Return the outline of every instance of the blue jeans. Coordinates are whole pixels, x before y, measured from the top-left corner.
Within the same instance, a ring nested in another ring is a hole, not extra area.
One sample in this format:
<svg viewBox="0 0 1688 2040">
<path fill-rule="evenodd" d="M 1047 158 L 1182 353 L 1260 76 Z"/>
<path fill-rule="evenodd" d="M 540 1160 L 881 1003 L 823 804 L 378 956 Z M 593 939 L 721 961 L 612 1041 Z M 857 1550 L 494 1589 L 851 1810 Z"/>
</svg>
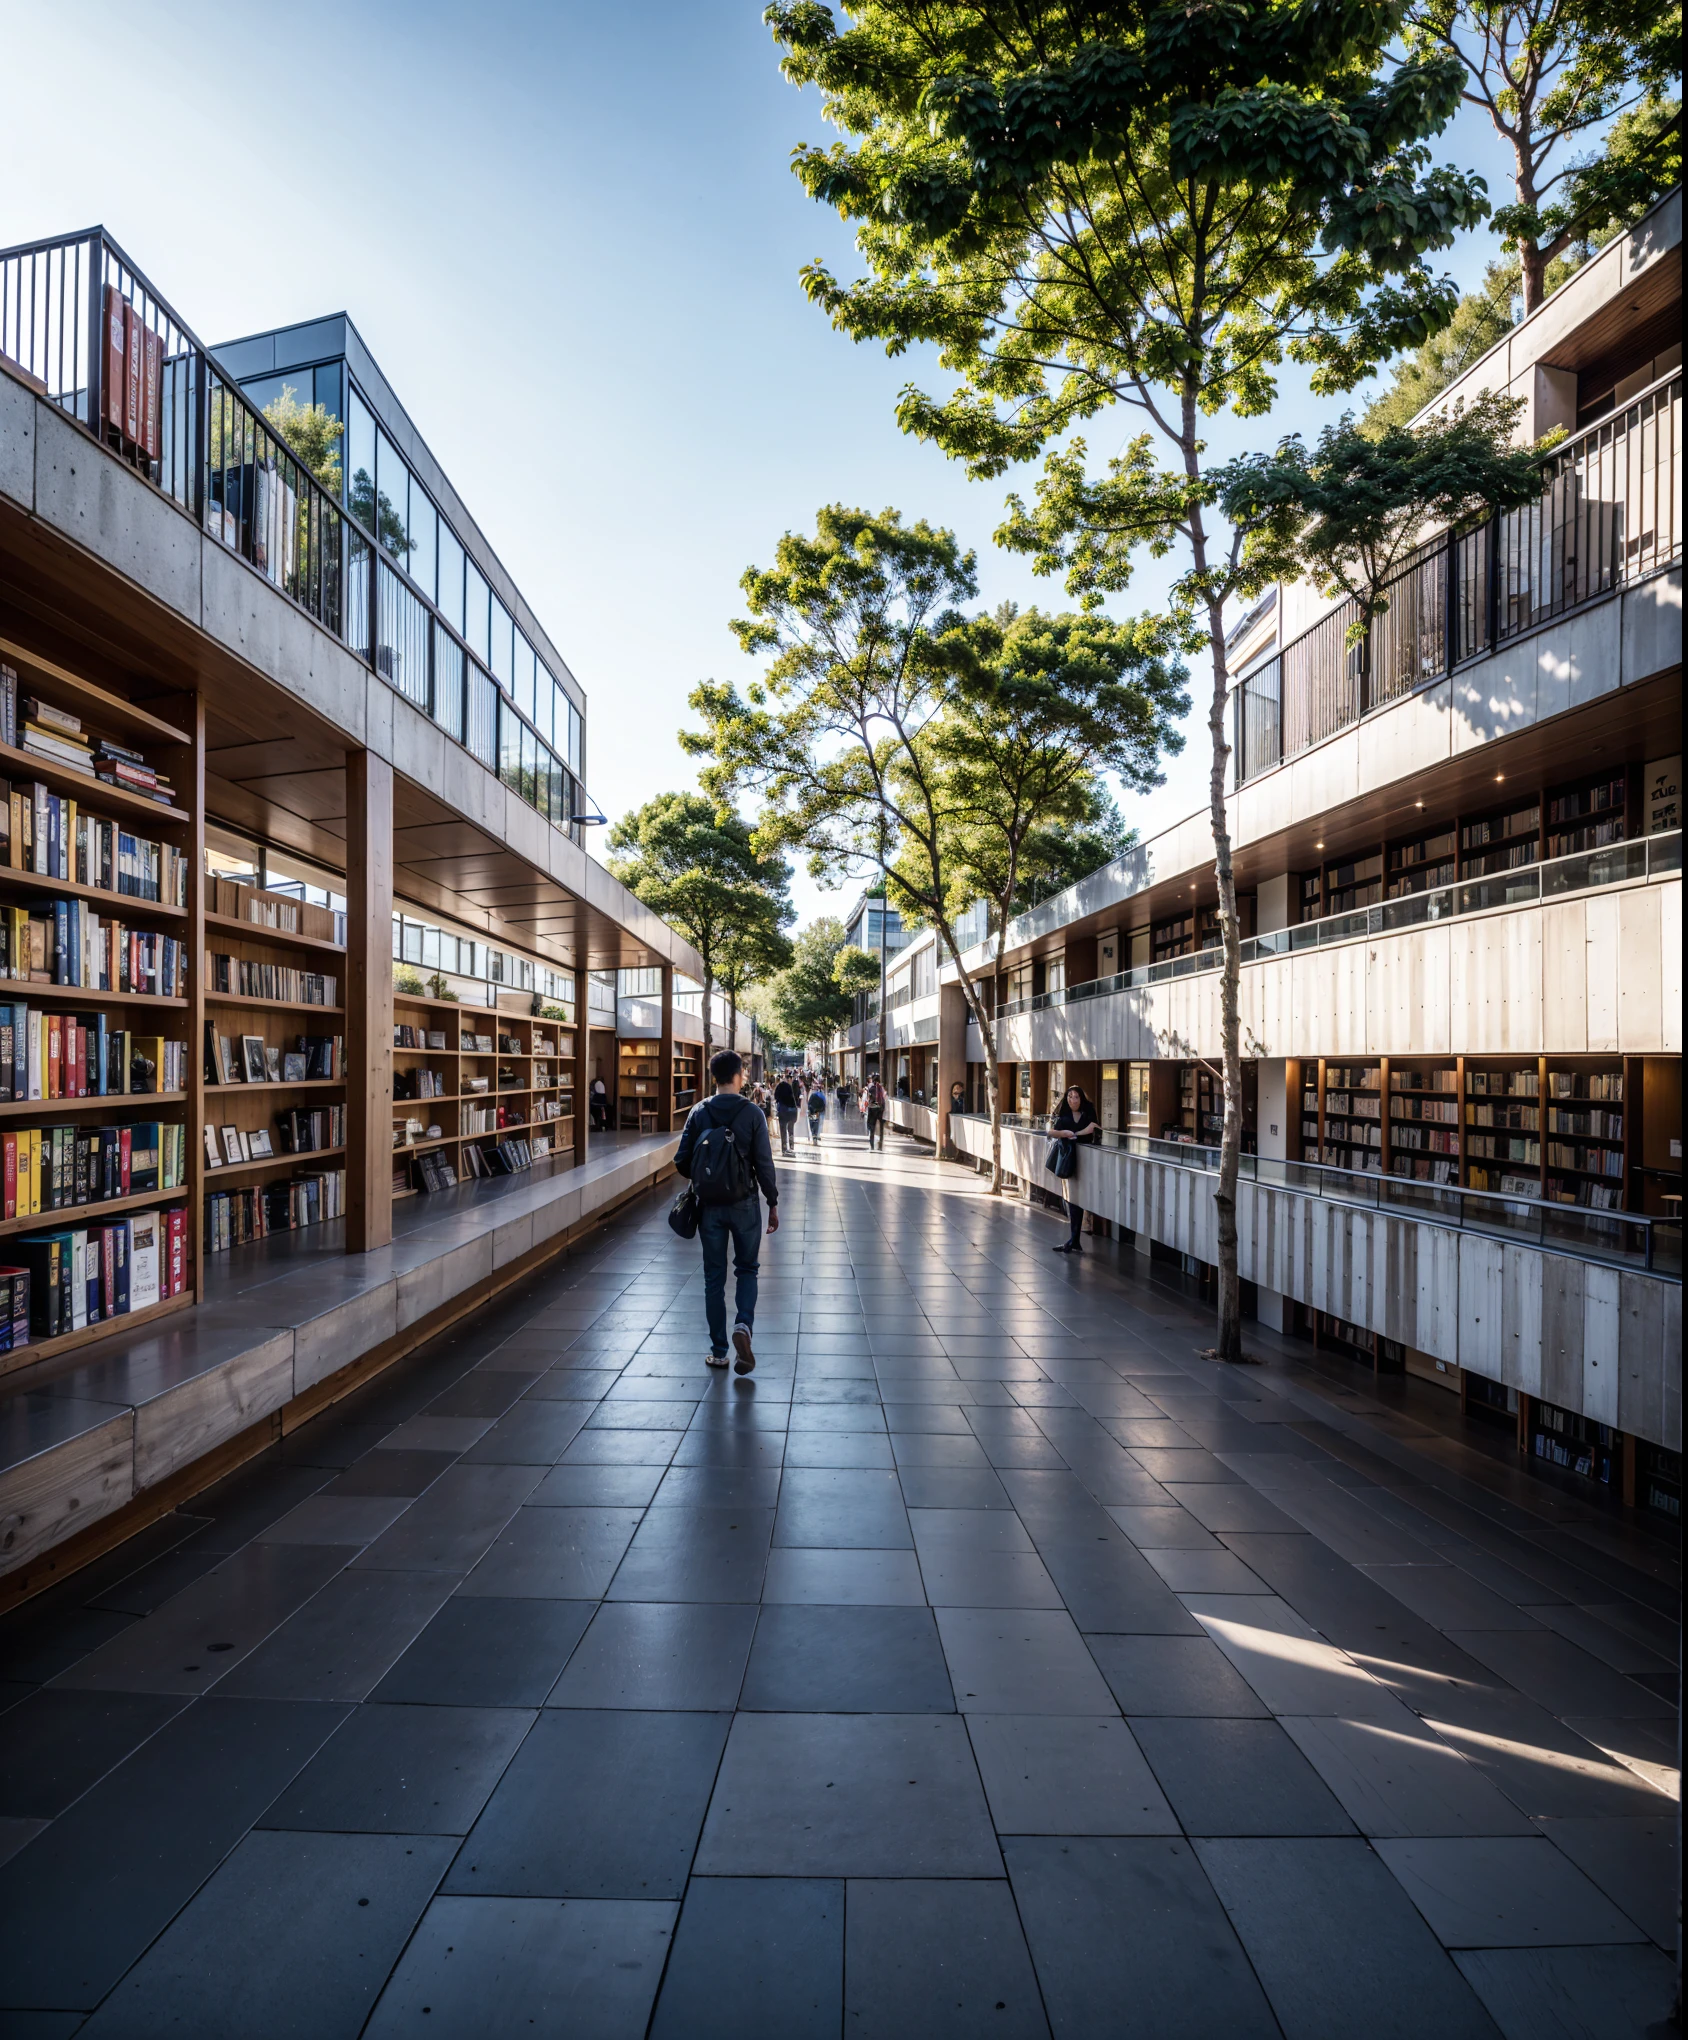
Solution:
<svg viewBox="0 0 1688 2040">
<path fill-rule="evenodd" d="M 717 1357 L 725 1356 L 729 1348 L 725 1303 L 728 1237 L 734 1246 L 735 1292 L 735 1321 L 752 1326 L 758 1291 L 758 1261 L 762 1230 L 759 1198 L 754 1194 L 732 1205 L 704 1206 L 699 1215 L 699 1236 L 702 1248 L 706 1310 L 712 1349 Z"/>
</svg>

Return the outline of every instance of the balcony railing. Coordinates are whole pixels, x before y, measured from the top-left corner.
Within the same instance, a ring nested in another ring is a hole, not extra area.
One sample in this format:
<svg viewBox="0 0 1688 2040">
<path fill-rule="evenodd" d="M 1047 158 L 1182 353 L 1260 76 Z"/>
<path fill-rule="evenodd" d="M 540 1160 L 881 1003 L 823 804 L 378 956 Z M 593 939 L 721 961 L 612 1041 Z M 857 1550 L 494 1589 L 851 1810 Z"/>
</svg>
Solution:
<svg viewBox="0 0 1688 2040">
<path fill-rule="evenodd" d="M 1555 454 L 1541 499 L 1468 530 L 1443 533 L 1425 545 L 1388 588 L 1389 606 L 1370 628 L 1369 661 L 1348 637 L 1360 611 L 1350 599 L 1238 683 L 1233 694 L 1234 781 L 1240 786 L 1313 747 L 1377 709 L 1512 640 L 1681 558 L 1681 370 L 1677 369 L 1577 436 Z"/>
<path fill-rule="evenodd" d="M 1559 898 L 1609 885 L 1670 877 L 1682 869 L 1682 832 L 1669 831 L 1437 888 L 1245 939 L 1240 950 L 1244 964 L 1306 949 L 1373 938 L 1449 918 Z M 1219 971 L 1223 959 L 1219 945 L 1212 944 L 1188 955 L 1003 1004 L 995 1016 L 1000 1019 L 1070 1005 L 1187 976 Z"/>
<path fill-rule="evenodd" d="M 101 228 L 0 251 L 0 364 L 27 382 L 342 643 L 565 834 L 579 843 L 583 832 L 570 818 L 592 808 L 584 789 L 438 612 L 364 531 L 108 236 Z M 152 354 L 137 387 L 157 392 L 157 416 L 137 422 L 125 414 L 126 337 L 133 331 Z"/>
<path fill-rule="evenodd" d="M 1501 1238 L 1545 1251 L 1615 1264 L 1681 1281 L 1681 1219 L 1592 1209 L 1543 1200 L 1432 1184 L 1376 1171 L 1361 1172 L 1245 1154 L 1239 1159 L 1242 1179 L 1328 1200 L 1385 1211 L 1391 1215 Z M 1099 1135 L 1103 1149 L 1217 1176 L 1220 1156 L 1217 1148 L 1104 1129 Z M 1038 1134 L 1049 1129 L 1047 1115 L 1003 1114 L 1002 1126 Z M 987 1114 L 956 1114 L 988 1126 Z"/>
</svg>

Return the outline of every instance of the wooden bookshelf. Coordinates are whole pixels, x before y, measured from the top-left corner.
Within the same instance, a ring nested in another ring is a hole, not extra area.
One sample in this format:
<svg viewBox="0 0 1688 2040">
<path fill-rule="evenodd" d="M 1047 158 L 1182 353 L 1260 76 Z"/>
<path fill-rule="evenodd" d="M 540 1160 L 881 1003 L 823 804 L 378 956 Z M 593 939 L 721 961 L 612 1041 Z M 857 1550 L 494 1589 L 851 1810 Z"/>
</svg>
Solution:
<svg viewBox="0 0 1688 2040">
<path fill-rule="evenodd" d="M 573 1145 L 572 1118 L 576 1064 L 575 1029 L 569 1022 L 399 991 L 393 1000 L 395 1094 L 392 1100 L 394 1197 L 422 1194 L 427 1184 L 425 1174 L 411 1162 L 429 1153 L 448 1163 L 459 1183 L 475 1179 L 475 1167 L 464 1156 L 471 1147 L 485 1153 L 507 1140 L 550 1139 L 552 1156 Z M 440 1088 L 429 1096 L 397 1096 L 423 1070 L 440 1079 Z M 418 1041 L 401 1045 L 395 1032 L 411 1028 Z M 417 1121 L 422 1131 L 407 1130 L 407 1121 Z M 430 1036 L 443 1038 L 444 1045 L 429 1045 Z"/>
<path fill-rule="evenodd" d="M 196 1118 L 200 960 L 195 934 L 203 837 L 203 743 L 199 698 L 190 692 L 144 706 L 0 635 L 0 663 L 15 673 L 16 721 L 1 730 L 0 906 L 6 916 L 0 1006 L 43 1016 L 49 1052 L 39 1060 L 39 1096 L 20 1095 L 15 1062 L 7 1068 L 0 1105 L 0 1136 L 17 1151 L 25 1134 L 40 1133 L 49 1174 L 55 1128 L 74 1128 L 82 1147 L 103 1128 L 160 1127 L 159 1187 L 77 1199 L 83 1163 L 57 1187 L 43 1179 L 36 1211 L 0 1210 L 0 1265 L 21 1266 L 31 1258 L 21 1242 L 53 1235 L 86 1235 L 96 1257 L 106 1229 L 156 1211 L 160 1294 L 153 1304 L 119 1313 L 95 1281 L 93 1321 L 48 1336 L 34 1279 L 29 1342 L 0 1354 L 0 1373 L 12 1373 L 185 1308 L 203 1293 L 195 1220 L 201 1148 Z M 95 746 L 104 741 L 138 753 L 171 787 L 167 804 L 25 747 L 28 700 L 52 712 L 42 725 Z M 132 1064 L 143 1052 L 157 1064 L 149 1079 L 157 1088 L 80 1095 L 100 1082 L 97 1051 L 84 1051 L 78 1077 L 65 1068 L 67 1030 L 86 1021 L 85 1033 L 96 1043 L 103 1020 L 109 1059 L 118 1035 Z M 175 978 L 169 991 L 125 988 L 109 953 L 91 940 L 94 922 L 153 940 L 154 963 Z M 99 884 L 102 848 L 118 865 L 118 834 L 155 846 L 162 899 L 152 900 Z M 172 1293 L 171 1213 L 182 1228 L 177 1265 L 181 1285 Z M 56 1075 L 50 1066 L 53 1028 L 57 1027 L 61 1060 Z M 99 824 L 114 832 L 102 847 Z M 170 1063 L 177 1082 L 163 1087 Z M 82 983 L 51 982 L 71 974 Z"/>
<path fill-rule="evenodd" d="M 324 1222 L 344 1213 L 346 1202 L 346 951 L 321 935 L 268 924 L 270 918 L 328 914 L 289 898 L 222 879 L 208 879 L 209 895 L 203 917 L 204 1048 L 200 1096 L 204 1193 L 199 1216 L 206 1253 L 223 1252 L 251 1240 Z M 317 981 L 322 998 L 289 996 L 303 978 Z M 264 1077 L 251 1075 L 247 1044 L 261 1045 Z M 288 1058 L 300 1059 L 318 1074 L 288 1073 Z M 251 1153 L 252 1136 L 268 1137 L 271 1153 Z M 313 1144 L 288 1146 L 288 1127 Z M 221 1157 L 214 1167 L 208 1152 L 213 1141 Z M 237 1135 L 231 1155 L 227 1129 Z M 268 989 L 238 990 L 244 982 Z M 325 1056 L 333 1074 L 320 1074 Z"/>
<path fill-rule="evenodd" d="M 671 1084 L 662 1071 L 661 1044 L 657 1038 L 617 1039 L 617 1125 L 621 1131 L 656 1132 Z"/>
<path fill-rule="evenodd" d="M 671 1129 L 681 1125 L 702 1094 L 702 1044 L 676 1041 L 672 1052 L 672 1084 Z"/>
</svg>

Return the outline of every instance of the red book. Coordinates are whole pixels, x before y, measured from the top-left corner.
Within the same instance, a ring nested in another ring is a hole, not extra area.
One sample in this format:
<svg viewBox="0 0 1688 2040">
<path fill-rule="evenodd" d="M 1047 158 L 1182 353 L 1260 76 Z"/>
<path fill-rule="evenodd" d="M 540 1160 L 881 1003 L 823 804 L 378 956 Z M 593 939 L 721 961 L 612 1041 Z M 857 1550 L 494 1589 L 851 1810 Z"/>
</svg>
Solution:
<svg viewBox="0 0 1688 2040">
<path fill-rule="evenodd" d="M 105 422 L 121 432 L 123 425 L 126 378 L 126 328 L 124 303 L 116 287 L 107 283 L 105 290 L 103 402 Z"/>
<path fill-rule="evenodd" d="M 81 1096 L 81 1057 L 84 1051 L 79 1027 L 73 1017 L 67 1016 L 63 1024 L 63 1037 L 65 1096 L 73 1098 Z"/>
<path fill-rule="evenodd" d="M 167 1214 L 168 1244 L 169 1292 L 172 1296 L 183 1292 L 186 1287 L 186 1212 L 184 1207 L 173 1207 Z"/>
<path fill-rule="evenodd" d="M 17 1140 L 15 1135 L 6 1135 L 3 1142 L 4 1192 L 3 1217 L 9 1221 L 17 1216 Z"/>
<path fill-rule="evenodd" d="M 131 1133 L 127 1126 L 119 1130 L 120 1178 L 120 1194 L 127 1196 L 131 1194 Z"/>
</svg>

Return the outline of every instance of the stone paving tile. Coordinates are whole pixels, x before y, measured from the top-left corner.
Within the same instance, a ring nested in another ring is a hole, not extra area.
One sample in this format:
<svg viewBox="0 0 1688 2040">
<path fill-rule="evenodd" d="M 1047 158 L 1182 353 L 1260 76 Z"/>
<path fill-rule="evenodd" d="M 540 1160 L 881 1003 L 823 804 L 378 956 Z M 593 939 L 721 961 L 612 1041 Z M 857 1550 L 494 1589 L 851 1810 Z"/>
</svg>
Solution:
<svg viewBox="0 0 1688 2040">
<path fill-rule="evenodd" d="M 638 2036 L 1089 2034 L 1371 2036 L 1636 2032 L 1668 2004 L 1674 1917 L 1674 1573 L 1630 1525 L 1475 1453 L 1430 1387 L 1380 1387 L 1262 1334 L 1264 1366 L 1230 1378 L 1199 1362 L 1203 1314 L 1109 1248 L 1051 1267 L 1051 1218 L 832 1131 L 788 1168 L 782 1232 L 766 1244 L 756 1375 L 737 1381 L 704 1368 L 700 1269 L 654 1198 L 0 1629 L 0 2029 L 34 2033 L 258 2030 L 234 2014 L 261 1995 L 281 2031 L 560 2031 Z"/>
</svg>

